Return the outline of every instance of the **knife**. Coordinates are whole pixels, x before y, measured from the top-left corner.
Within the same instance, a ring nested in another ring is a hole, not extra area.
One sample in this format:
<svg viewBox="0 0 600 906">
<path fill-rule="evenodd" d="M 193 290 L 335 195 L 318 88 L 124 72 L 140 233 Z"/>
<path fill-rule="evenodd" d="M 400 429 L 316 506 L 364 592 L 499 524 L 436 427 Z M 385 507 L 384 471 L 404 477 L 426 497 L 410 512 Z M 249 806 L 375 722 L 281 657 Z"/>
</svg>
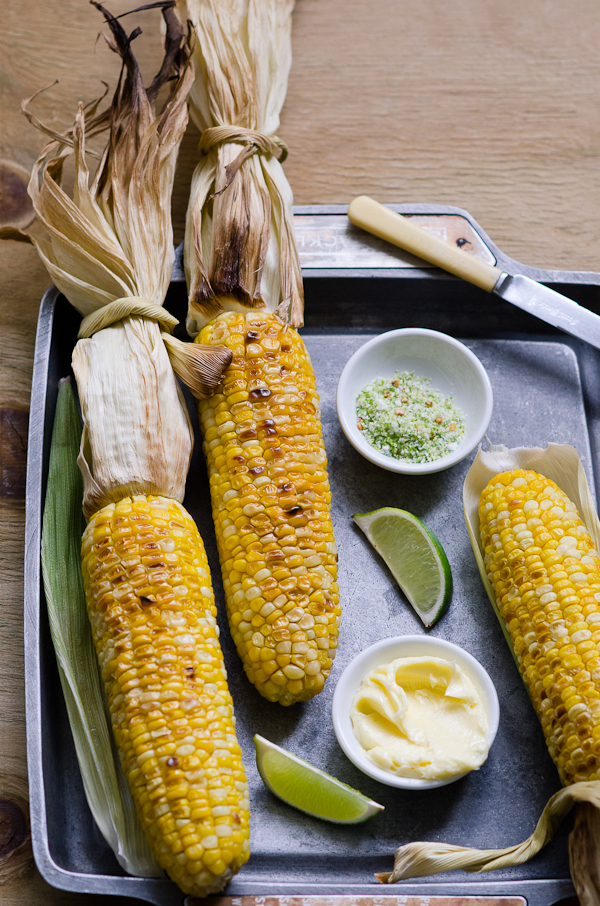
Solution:
<svg viewBox="0 0 600 906">
<path fill-rule="evenodd" d="M 347 215 L 353 224 L 489 292 L 493 292 L 505 300 L 546 322 L 600 349 L 600 317 L 594 313 L 561 294 L 523 275 L 509 275 L 496 266 L 491 265 L 440 239 L 426 230 L 367 196 L 359 196 L 350 203 Z"/>
</svg>

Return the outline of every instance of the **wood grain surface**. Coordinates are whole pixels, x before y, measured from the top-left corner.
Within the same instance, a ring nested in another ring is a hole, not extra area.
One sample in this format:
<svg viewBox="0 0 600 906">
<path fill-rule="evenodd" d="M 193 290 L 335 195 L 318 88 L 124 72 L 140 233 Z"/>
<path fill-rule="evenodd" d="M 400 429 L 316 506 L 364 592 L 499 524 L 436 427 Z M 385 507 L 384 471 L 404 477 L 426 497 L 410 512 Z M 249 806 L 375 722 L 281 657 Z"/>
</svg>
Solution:
<svg viewBox="0 0 600 906">
<path fill-rule="evenodd" d="M 297 0 L 293 32 L 294 61 L 280 133 L 291 149 L 286 169 L 297 203 L 347 203 L 356 194 L 367 193 L 384 202 L 435 202 L 466 207 L 504 252 L 529 265 L 572 270 L 600 271 L 600 7 L 596 0 L 452 0 Z M 27 414 L 37 308 L 49 278 L 31 246 L 8 242 L 0 244 L 0 799 L 17 800 L 26 777 L 22 634 L 23 594 L 24 473 Z M 86 101 L 102 92 L 102 78 L 114 86 L 119 64 L 100 38 L 100 14 L 83 0 L 3 0 L 0 36 L 0 222 L 25 222 L 29 216 L 22 182 L 43 142 L 19 111 L 21 100 L 58 79 L 62 81 L 33 102 L 36 114 L 55 129 L 70 124 L 78 100 Z M 81 903 L 84 898 L 50 889 L 27 864 L 8 877 L 1 891 L 4 905 Z M 182 239 L 188 185 L 196 159 L 197 135 L 191 129 L 183 141 L 173 203 L 176 240 Z M 144 72 L 150 76 L 159 60 L 158 13 L 145 11 L 136 17 L 145 33 L 135 44 Z M 134 4 L 113 0 L 110 11 L 119 12 Z M 85 904 L 118 903 L 90 895 Z"/>
</svg>

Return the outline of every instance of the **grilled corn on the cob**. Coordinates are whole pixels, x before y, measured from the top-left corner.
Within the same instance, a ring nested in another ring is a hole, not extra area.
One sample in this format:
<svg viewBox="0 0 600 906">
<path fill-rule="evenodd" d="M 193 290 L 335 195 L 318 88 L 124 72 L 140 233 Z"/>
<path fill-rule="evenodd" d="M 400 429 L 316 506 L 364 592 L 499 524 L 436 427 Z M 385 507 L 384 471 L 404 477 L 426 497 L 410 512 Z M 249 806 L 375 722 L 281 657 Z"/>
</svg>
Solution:
<svg viewBox="0 0 600 906">
<path fill-rule="evenodd" d="M 133 496 L 104 507 L 92 517 L 84 534 L 82 548 L 84 581 L 89 615 L 107 693 L 116 741 L 142 824 L 160 864 L 185 892 L 198 896 L 219 891 L 248 858 L 249 814 L 248 791 L 219 642 L 213 593 L 203 542 L 192 519 L 178 501 L 156 496 Z"/>
<path fill-rule="evenodd" d="M 234 355 L 221 392 L 198 407 L 211 483 L 213 509 L 231 631 L 249 679 L 267 699 L 286 705 L 311 698 L 323 688 L 336 649 L 340 611 L 336 575 L 336 552 L 329 512 L 330 496 L 314 375 L 300 337 L 282 321 L 297 327 L 303 324 L 303 295 L 301 267 L 294 237 L 292 195 L 280 163 L 288 152 L 276 134 L 291 58 L 291 16 L 294 0 L 271 0 L 243 5 L 232 0 L 180 0 L 182 17 L 193 23 L 197 38 L 194 50 L 196 81 L 190 95 L 190 114 L 202 133 L 200 161 L 193 176 L 186 225 L 184 257 L 189 294 L 187 331 L 201 343 L 227 345 Z"/>
<path fill-rule="evenodd" d="M 515 657 L 542 725 L 549 751 L 565 784 L 599 778 L 600 760 L 600 561 L 589 534 L 574 505 L 554 482 L 533 471 L 517 470 L 496 475 L 482 493 L 479 510 L 482 541 L 488 573 Z"/>
<path fill-rule="evenodd" d="M 337 556 L 330 514 L 330 493 L 314 372 L 302 340 L 295 330 L 284 325 L 277 315 L 261 312 L 241 314 L 226 312 L 207 325 L 196 338 L 199 343 L 226 345 L 233 353 L 233 360 L 225 375 L 222 390 L 208 400 L 199 401 L 199 412 L 209 473 L 213 511 L 231 632 L 248 677 L 265 698 L 286 705 L 309 699 L 320 692 L 330 671 L 337 644 L 340 611 L 337 577 Z"/>
<path fill-rule="evenodd" d="M 248 794 L 216 625 L 214 601 L 203 545 L 194 523 L 181 505 L 193 444 L 193 432 L 176 374 L 197 394 L 210 394 L 221 378 L 218 361 L 168 335 L 176 320 L 162 309 L 172 270 L 173 253 L 170 205 L 178 148 L 187 122 L 186 99 L 194 77 L 189 63 L 191 48 L 170 0 L 159 1 L 166 27 L 165 54 L 160 71 L 146 91 L 131 46 L 139 30 L 127 34 L 118 20 L 94 0 L 111 31 L 110 47 L 119 53 L 124 64 L 110 108 L 98 114 L 98 101 L 80 107 L 73 128 L 61 135 L 53 131 L 33 170 L 30 191 L 40 226 L 46 227 L 46 238 L 31 236 L 59 289 L 84 318 L 72 360 L 85 424 L 80 461 L 83 476 L 85 516 L 91 517 L 83 539 L 83 570 L 88 610 L 105 683 L 118 748 L 140 817 L 157 859 L 186 893 L 199 896 L 219 890 L 248 858 Z M 111 132 L 96 175 L 90 186 L 85 140 L 107 129 Z M 71 199 L 61 186 L 64 158 L 73 152 L 76 188 Z M 167 81 L 172 88 L 159 112 L 156 100 Z"/>
</svg>

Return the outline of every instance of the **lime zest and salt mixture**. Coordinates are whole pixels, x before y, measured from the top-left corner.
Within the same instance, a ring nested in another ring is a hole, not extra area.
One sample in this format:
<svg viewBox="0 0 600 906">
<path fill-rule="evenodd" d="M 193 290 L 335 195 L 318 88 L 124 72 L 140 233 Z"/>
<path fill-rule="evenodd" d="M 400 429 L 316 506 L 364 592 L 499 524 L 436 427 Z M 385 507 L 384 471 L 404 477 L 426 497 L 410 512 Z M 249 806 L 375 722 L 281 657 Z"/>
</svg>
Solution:
<svg viewBox="0 0 600 906">
<path fill-rule="evenodd" d="M 403 461 L 418 463 L 425 463 L 437 460 L 456 449 L 465 432 L 465 416 L 450 397 L 446 398 L 438 391 L 431 388 L 431 381 L 428 377 L 415 376 L 413 372 L 396 372 L 392 378 L 380 378 L 368 384 L 358 395 L 356 402 L 357 423 L 366 440 L 381 453 Z"/>
</svg>

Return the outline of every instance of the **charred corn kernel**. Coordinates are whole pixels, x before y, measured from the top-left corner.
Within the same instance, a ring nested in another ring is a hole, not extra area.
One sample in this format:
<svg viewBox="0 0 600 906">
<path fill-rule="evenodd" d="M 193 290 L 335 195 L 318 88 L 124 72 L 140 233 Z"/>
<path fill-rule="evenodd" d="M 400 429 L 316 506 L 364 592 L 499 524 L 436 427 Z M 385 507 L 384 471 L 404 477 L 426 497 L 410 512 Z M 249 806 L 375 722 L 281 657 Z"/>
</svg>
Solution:
<svg viewBox="0 0 600 906">
<path fill-rule="evenodd" d="M 285 326 L 276 315 L 259 312 L 241 314 L 226 312 L 207 325 L 196 338 L 199 343 L 226 345 L 234 354 L 220 392 L 198 404 L 210 479 L 211 497 L 231 632 L 248 676 L 265 698 L 286 705 L 310 699 L 322 690 L 335 654 L 341 612 L 337 582 L 337 554 L 330 514 L 330 494 L 315 378 L 304 344 L 297 332 Z M 232 428 L 219 438 L 219 446 L 213 446 L 213 426 L 221 419 Z"/>
<path fill-rule="evenodd" d="M 248 791 L 219 642 L 214 601 L 205 549 L 193 520 L 178 502 L 160 497 L 135 496 L 106 506 L 92 517 L 83 536 L 82 557 L 87 606 L 109 704 L 116 742 L 143 827 L 159 862 L 184 892 L 197 896 L 218 892 L 249 857 L 249 808 Z"/>
<path fill-rule="evenodd" d="M 487 486 L 481 496 L 479 514 L 486 569 L 521 672 L 541 722 L 549 751 L 565 784 L 600 778 L 600 748 L 594 748 L 600 732 L 600 560 L 591 538 L 574 505 L 554 482 L 533 471 L 516 470 L 497 475 Z"/>
</svg>

